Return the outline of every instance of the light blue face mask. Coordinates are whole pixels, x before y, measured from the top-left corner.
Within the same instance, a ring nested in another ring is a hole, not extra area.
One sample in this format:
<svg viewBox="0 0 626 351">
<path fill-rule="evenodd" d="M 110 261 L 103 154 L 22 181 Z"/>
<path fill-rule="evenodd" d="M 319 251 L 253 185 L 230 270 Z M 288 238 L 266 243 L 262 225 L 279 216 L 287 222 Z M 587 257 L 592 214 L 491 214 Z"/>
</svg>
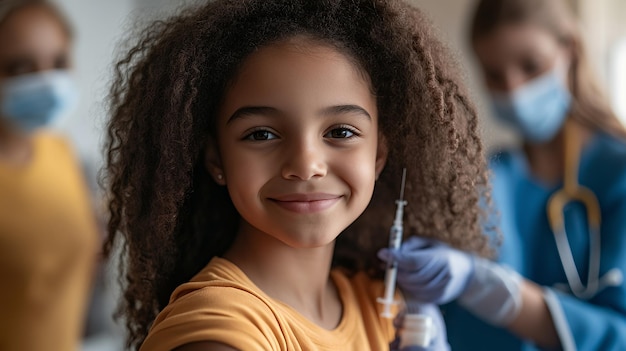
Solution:
<svg viewBox="0 0 626 351">
<path fill-rule="evenodd" d="M 530 142 L 545 142 L 551 140 L 561 128 L 571 107 L 572 98 L 561 77 L 559 71 L 555 68 L 541 76 L 534 79 L 510 93 L 491 92 L 492 103 L 496 117 L 517 130 Z"/>
<path fill-rule="evenodd" d="M 69 111 L 78 102 L 78 92 L 70 73 L 63 70 L 56 70 L 23 75 L 6 79 L 0 85 L 0 117 L 8 120 L 10 124 L 18 128 L 24 132 L 29 133 L 36 129 L 50 125 L 59 117 Z"/>
</svg>

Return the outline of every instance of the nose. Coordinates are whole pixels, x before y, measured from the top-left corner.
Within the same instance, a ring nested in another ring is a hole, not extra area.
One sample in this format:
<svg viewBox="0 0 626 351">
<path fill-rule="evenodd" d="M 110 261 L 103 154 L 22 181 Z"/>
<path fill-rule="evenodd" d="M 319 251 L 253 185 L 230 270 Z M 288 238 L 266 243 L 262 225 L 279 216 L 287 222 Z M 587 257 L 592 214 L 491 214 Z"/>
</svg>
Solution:
<svg viewBox="0 0 626 351">
<path fill-rule="evenodd" d="M 283 178 L 294 180 L 308 180 L 323 177 L 327 174 L 328 167 L 326 162 L 326 158 L 323 141 L 302 139 L 290 144 L 285 151 L 285 156 L 281 171 Z"/>
<path fill-rule="evenodd" d="M 530 79 L 523 74 L 523 73 L 516 70 L 509 70 L 503 74 L 501 81 L 500 89 L 504 92 L 508 93 L 512 92 L 525 83 Z"/>
</svg>

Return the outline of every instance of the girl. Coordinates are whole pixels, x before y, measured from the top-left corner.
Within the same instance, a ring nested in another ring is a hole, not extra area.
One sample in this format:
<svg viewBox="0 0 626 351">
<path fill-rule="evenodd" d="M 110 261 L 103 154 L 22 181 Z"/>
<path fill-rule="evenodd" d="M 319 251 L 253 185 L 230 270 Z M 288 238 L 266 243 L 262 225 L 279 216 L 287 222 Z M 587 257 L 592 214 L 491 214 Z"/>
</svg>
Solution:
<svg viewBox="0 0 626 351">
<path fill-rule="evenodd" d="M 79 163 L 67 141 L 44 129 L 76 102 L 76 89 L 70 76 L 72 35 L 67 22 L 54 6 L 44 0 L 22 0 L 0 2 L 0 278 L 4 284 L 0 292 L 0 350 L 77 350 L 80 342 L 98 244 L 99 235 L 89 194 Z"/>
<path fill-rule="evenodd" d="M 458 296 L 458 303 L 444 309 L 453 350 L 531 350 L 535 349 L 594 350 L 626 350 L 626 285 L 623 280 L 626 262 L 626 131 L 612 111 L 591 74 L 574 17 L 563 0 L 481 0 L 478 5 L 473 21 L 471 43 L 481 64 L 497 117 L 512 126 L 523 138 L 523 147 L 498 153 L 492 160 L 494 201 L 499 210 L 503 240 L 498 263 L 474 260 L 475 268 L 453 280 L 462 289 L 449 289 L 447 302 Z M 436 251 L 438 256 L 451 258 L 441 265 L 457 265 L 468 256 L 448 248 L 416 248 L 403 248 L 399 265 L 416 265 L 416 261 L 428 260 Z M 434 284 L 424 273 L 409 269 L 400 273 L 399 285 L 416 294 L 438 296 L 437 291 L 422 288 Z M 572 201 L 565 206 L 557 201 L 562 198 L 585 202 Z M 412 287 L 410 281 L 422 283 Z M 441 303 L 446 301 L 425 300 Z"/>
<path fill-rule="evenodd" d="M 216 0 L 145 29 L 141 42 L 117 65 L 117 78 L 112 89 L 112 116 L 109 123 L 108 170 L 111 198 L 107 253 L 122 238 L 122 267 L 126 282 L 125 301 L 121 307 L 129 332 L 129 346 L 146 350 L 256 350 L 386 350 L 394 334 L 390 321 L 380 318 L 376 298 L 383 295 L 381 264 L 374 254 L 386 245 L 403 166 L 408 174 L 405 197 L 411 207 L 406 217 L 408 234 L 439 238 L 463 249 L 486 253 L 489 245 L 479 230 L 482 216 L 478 201 L 486 192 L 486 179 L 475 111 L 465 94 L 448 55 L 419 11 L 400 1 Z M 434 347 L 445 347 L 445 339 Z"/>
</svg>

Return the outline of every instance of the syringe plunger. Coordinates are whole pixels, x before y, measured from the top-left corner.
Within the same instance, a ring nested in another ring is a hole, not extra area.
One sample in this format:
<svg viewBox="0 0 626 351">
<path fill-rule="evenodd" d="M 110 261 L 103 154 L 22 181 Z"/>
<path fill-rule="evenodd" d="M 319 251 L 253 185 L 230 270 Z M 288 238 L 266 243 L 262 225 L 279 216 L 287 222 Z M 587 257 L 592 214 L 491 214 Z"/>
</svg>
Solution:
<svg viewBox="0 0 626 351">
<path fill-rule="evenodd" d="M 408 204 L 403 198 L 406 175 L 406 169 L 403 169 L 400 197 L 396 202 L 396 211 L 393 224 L 390 230 L 389 249 L 391 250 L 395 250 L 399 249 L 402 241 L 403 231 L 403 208 Z M 391 311 L 391 306 L 398 303 L 393 298 L 395 293 L 395 289 L 397 270 L 397 262 L 393 260 L 388 261 L 385 276 L 385 290 L 383 298 L 378 298 L 377 301 L 383 305 L 383 311 L 381 312 L 381 316 L 387 318 L 393 318 Z"/>
</svg>

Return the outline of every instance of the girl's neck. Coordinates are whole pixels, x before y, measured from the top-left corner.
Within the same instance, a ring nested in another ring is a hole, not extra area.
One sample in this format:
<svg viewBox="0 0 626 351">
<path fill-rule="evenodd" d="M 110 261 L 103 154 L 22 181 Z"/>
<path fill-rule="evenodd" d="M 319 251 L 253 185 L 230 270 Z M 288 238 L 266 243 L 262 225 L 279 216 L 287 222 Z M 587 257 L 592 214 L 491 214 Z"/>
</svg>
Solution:
<svg viewBox="0 0 626 351">
<path fill-rule="evenodd" d="M 547 184 L 556 184 L 563 180 L 565 164 L 564 129 L 562 128 L 554 138 L 547 142 L 543 143 L 525 143 L 523 149 L 528 160 L 529 170 L 533 177 Z M 577 139 L 580 145 L 584 147 L 592 137 L 592 131 L 573 120 L 568 122 L 572 124 L 575 130 Z"/>
<path fill-rule="evenodd" d="M 341 318 L 341 303 L 335 286 L 330 278 L 330 270 L 334 246 L 334 242 L 324 247 L 300 249 L 291 247 L 271 236 L 260 232 L 244 223 L 245 230 L 241 230 L 232 246 L 226 253 L 224 257 L 237 265 L 248 277 L 253 283 L 269 296 L 290 306 L 311 321 L 326 329 L 332 329 L 337 326 Z"/>
</svg>

